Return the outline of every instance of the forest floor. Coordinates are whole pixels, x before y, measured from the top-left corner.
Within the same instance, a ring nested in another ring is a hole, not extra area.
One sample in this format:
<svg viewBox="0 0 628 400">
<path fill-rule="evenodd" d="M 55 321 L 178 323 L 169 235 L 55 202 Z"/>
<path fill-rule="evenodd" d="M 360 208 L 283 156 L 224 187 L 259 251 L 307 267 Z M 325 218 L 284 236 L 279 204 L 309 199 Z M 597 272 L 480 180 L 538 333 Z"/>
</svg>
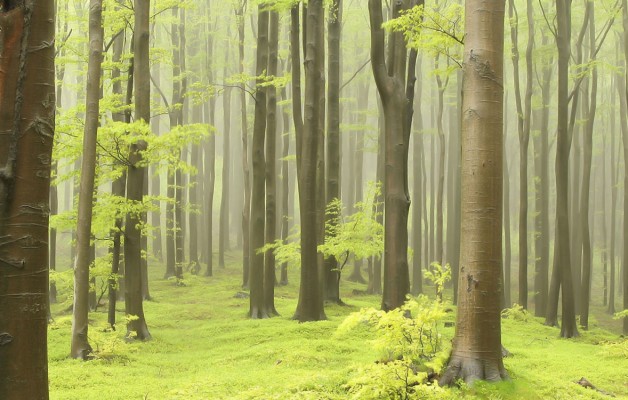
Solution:
<svg viewBox="0 0 628 400">
<path fill-rule="evenodd" d="M 49 328 L 49 368 L 51 400 L 125 399 L 348 399 L 346 385 L 365 366 L 373 365 L 379 356 L 370 344 L 373 334 L 368 329 L 357 330 L 349 335 L 335 335 L 338 326 L 347 315 L 364 307 L 379 307 L 380 296 L 363 295 L 364 286 L 343 281 L 341 287 L 347 306 L 326 305 L 327 321 L 301 324 L 291 320 L 298 297 L 297 271 L 291 271 L 289 285 L 276 288 L 276 307 L 281 316 L 266 320 L 247 320 L 249 299 L 235 295 L 241 292 L 241 271 L 235 261 L 240 254 L 233 253 L 227 269 L 216 268 L 212 278 L 186 275 L 185 286 L 176 286 L 174 281 L 161 279 L 163 267 L 151 268 L 151 301 L 145 302 L 145 313 L 153 340 L 145 343 L 125 343 L 123 304 L 118 309 L 119 330 L 107 329 L 106 306 L 91 314 L 90 342 L 96 353 L 96 359 L 86 362 L 69 359 L 71 316 L 68 312 L 69 299 L 53 306 L 54 321 Z M 503 319 L 503 344 L 512 354 L 503 360 L 512 380 L 498 385 L 477 385 L 473 388 L 447 390 L 448 398 L 527 399 L 581 399 L 628 398 L 628 340 L 598 327 L 594 319 L 590 330 L 582 332 L 579 338 L 567 340 L 557 338 L 560 330 L 542 325 L 542 320 L 529 317 L 525 320 Z M 583 388 L 576 383 L 582 376 L 607 394 Z M 453 328 L 444 328 L 442 332 L 449 339 L 453 334 Z"/>
</svg>

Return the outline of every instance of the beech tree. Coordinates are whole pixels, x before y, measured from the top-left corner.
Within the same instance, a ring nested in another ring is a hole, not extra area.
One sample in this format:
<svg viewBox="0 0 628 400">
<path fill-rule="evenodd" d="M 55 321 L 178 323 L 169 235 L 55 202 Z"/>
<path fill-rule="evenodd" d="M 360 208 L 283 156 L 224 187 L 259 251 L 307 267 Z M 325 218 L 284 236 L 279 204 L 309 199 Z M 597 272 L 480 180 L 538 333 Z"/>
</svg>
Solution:
<svg viewBox="0 0 628 400">
<path fill-rule="evenodd" d="M 390 310 L 401 306 L 410 290 L 407 249 L 408 245 L 408 232 L 407 228 L 409 204 L 408 177 L 408 154 L 410 129 L 406 126 L 412 121 L 408 117 L 408 99 L 414 96 L 413 89 L 411 97 L 406 95 L 406 75 L 408 58 L 405 40 L 401 32 L 391 32 L 388 41 L 388 60 L 385 56 L 382 4 L 381 0 L 369 0 L 369 10 L 371 30 L 371 63 L 376 84 L 382 101 L 385 121 L 384 148 L 386 165 L 384 183 L 385 235 L 383 296 L 382 310 Z M 399 16 L 401 11 L 409 9 L 412 2 L 408 0 L 393 2 L 392 14 L 393 18 Z M 414 68 L 409 68 L 409 72 L 414 76 Z M 413 79 L 408 84 L 414 84 Z"/>
<path fill-rule="evenodd" d="M 458 311 L 452 354 L 447 367 L 439 382 L 442 386 L 452 384 L 459 378 L 470 384 L 477 380 L 499 381 L 508 378 L 502 360 L 500 311 L 502 254 L 502 233 L 503 91 L 504 1 L 466 0 L 465 5 L 465 33 L 462 95 L 463 99 L 462 142 L 461 242 L 458 290 Z"/>
<path fill-rule="evenodd" d="M 89 278 L 91 244 L 91 232 L 96 162 L 97 133 L 99 122 L 99 108 L 101 69 L 103 53 L 102 0 L 90 0 L 89 25 L 89 37 L 90 41 L 86 98 L 86 117 L 83 142 L 83 153 L 81 170 L 77 232 L 77 257 L 74 269 L 75 276 L 71 352 L 71 357 L 86 359 L 92 351 L 88 338 L 88 296 L 90 287 Z"/>
<path fill-rule="evenodd" d="M 0 1 L 0 29 L 2 36 L 0 50 L 0 62 L 3 66 L 0 72 L 0 130 L 6 134 L 0 135 L 0 310 L 0 398 L 10 400 L 33 399 L 48 400 L 47 335 L 48 287 L 48 228 L 50 172 L 55 121 L 54 14 L 54 1 L 29 0 L 20 2 Z"/>
<path fill-rule="evenodd" d="M 125 275 L 126 281 L 125 310 L 127 315 L 131 317 L 127 323 L 127 336 L 132 336 L 139 340 L 147 340 L 151 339 L 144 315 L 143 306 L 141 261 L 142 257 L 141 242 L 140 215 L 130 213 L 126 216 L 124 249 L 125 257 Z M 134 0 L 135 17 L 133 42 L 134 52 L 134 79 L 135 105 L 135 116 L 137 120 L 143 120 L 146 124 L 150 119 L 150 93 L 149 32 L 150 0 Z M 142 152 L 147 146 L 145 141 L 140 140 L 131 146 L 129 158 L 130 165 L 127 170 L 127 199 L 136 202 L 141 202 L 144 194 L 144 183 L 146 168 L 142 163 Z"/>
<path fill-rule="evenodd" d="M 293 318 L 301 322 L 326 319 L 321 288 L 322 282 L 322 274 L 319 268 L 317 247 L 319 239 L 320 227 L 317 219 L 319 215 L 317 199 L 318 174 L 317 169 L 319 158 L 323 154 L 320 150 L 320 144 L 324 139 L 321 117 L 321 98 L 323 94 L 323 88 L 320 81 L 323 77 L 324 64 L 323 35 L 320 34 L 324 23 L 324 17 L 322 0 L 310 0 L 307 6 L 304 35 L 305 39 L 305 101 L 302 138 L 297 145 L 297 164 L 301 165 L 298 174 L 298 186 L 300 205 L 301 229 L 301 278 L 297 308 Z"/>
</svg>

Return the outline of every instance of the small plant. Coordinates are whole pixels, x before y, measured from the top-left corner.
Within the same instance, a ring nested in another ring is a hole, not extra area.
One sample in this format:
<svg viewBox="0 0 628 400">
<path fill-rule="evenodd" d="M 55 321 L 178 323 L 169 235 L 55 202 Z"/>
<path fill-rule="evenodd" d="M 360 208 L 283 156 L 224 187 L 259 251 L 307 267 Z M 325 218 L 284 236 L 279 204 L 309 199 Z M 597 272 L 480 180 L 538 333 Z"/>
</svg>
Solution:
<svg viewBox="0 0 628 400">
<path fill-rule="evenodd" d="M 446 283 L 451 280 L 451 268 L 449 264 L 447 264 L 443 267 L 440 263 L 434 262 L 430 264 L 431 268 L 425 271 L 425 278 L 433 282 L 435 286 L 437 299 L 441 302 L 443 301 L 443 294 Z"/>
<path fill-rule="evenodd" d="M 501 314 L 503 319 L 508 319 L 525 322 L 529 322 L 532 318 L 529 312 L 520 305 L 514 303 L 512 307 L 503 310 Z"/>
<path fill-rule="evenodd" d="M 421 386 L 431 386 L 433 378 L 440 373 L 445 366 L 450 349 L 445 344 L 439 331 L 439 327 L 446 315 L 445 308 L 441 300 L 432 301 L 422 295 L 415 299 L 411 297 L 401 308 L 386 312 L 371 308 L 362 310 L 347 317 L 337 330 L 340 335 L 361 326 L 369 326 L 375 333 L 376 337 L 373 341 L 374 348 L 380 352 L 380 358 L 376 364 L 360 371 L 360 375 L 347 384 L 349 391 L 357 398 L 392 398 L 404 399 L 411 395 L 415 395 L 418 391 L 431 390 Z"/>
</svg>

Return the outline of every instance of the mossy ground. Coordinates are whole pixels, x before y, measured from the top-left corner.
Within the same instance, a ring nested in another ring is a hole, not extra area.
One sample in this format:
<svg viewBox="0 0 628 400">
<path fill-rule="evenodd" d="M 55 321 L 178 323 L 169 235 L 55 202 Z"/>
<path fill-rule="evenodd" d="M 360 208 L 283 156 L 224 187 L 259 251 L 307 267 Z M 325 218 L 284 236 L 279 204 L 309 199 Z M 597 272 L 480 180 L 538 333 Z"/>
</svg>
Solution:
<svg viewBox="0 0 628 400">
<path fill-rule="evenodd" d="M 123 305 L 118 309 L 119 330 L 112 332 L 107 330 L 105 308 L 91 314 L 90 342 L 96 351 L 97 359 L 86 362 L 69 359 L 71 316 L 62 310 L 68 303 L 53 306 L 54 321 L 49 330 L 49 367 L 51 399 L 70 400 L 109 399 L 343 399 L 348 397 L 344 384 L 357 373 L 358 367 L 373 364 L 377 356 L 370 346 L 371 333 L 365 330 L 341 337 L 334 336 L 337 327 L 346 315 L 363 307 L 379 307 L 380 297 L 353 293 L 354 289 L 364 290 L 364 286 L 342 281 L 343 296 L 348 306 L 326 305 L 327 321 L 300 324 L 290 319 L 296 307 L 298 287 L 297 271 L 292 271 L 290 285 L 276 288 L 276 307 L 282 316 L 266 320 L 247 320 L 248 299 L 234 297 L 241 289 L 241 271 L 235 261 L 225 269 L 216 268 L 214 277 L 209 278 L 186 275 L 185 286 L 175 286 L 174 281 L 159 279 L 164 270 L 155 263 L 151 271 L 151 293 L 153 300 L 145 303 L 145 312 L 153 340 L 145 343 L 125 343 Z M 503 343 L 513 355 L 504 361 L 513 380 L 497 385 L 478 384 L 472 389 L 451 389 L 451 398 L 532 399 L 601 399 L 607 396 L 580 387 L 574 382 L 584 377 L 601 389 L 620 398 L 628 398 L 628 343 L 616 335 L 595 327 L 573 340 L 558 339 L 558 329 L 543 326 L 540 320 L 529 317 L 528 321 L 505 319 L 503 325 Z M 609 341 L 620 342 L 615 346 L 604 345 Z M 454 331 L 445 329 L 443 334 L 451 336 Z"/>
</svg>

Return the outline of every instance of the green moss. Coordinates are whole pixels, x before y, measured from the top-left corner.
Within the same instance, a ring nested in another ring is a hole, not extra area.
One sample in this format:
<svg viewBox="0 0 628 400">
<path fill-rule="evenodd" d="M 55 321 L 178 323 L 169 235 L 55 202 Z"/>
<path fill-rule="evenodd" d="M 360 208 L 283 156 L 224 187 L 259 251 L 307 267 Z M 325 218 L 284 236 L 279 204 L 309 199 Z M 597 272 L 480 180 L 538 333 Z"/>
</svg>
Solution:
<svg viewBox="0 0 628 400">
<path fill-rule="evenodd" d="M 69 359 L 71 316 L 62 310 L 67 304 L 53 307 L 55 321 L 49 328 L 49 366 L 51 398 L 60 400 L 121 399 L 347 399 L 349 394 L 345 385 L 378 360 L 378 353 L 369 346 L 374 334 L 367 329 L 353 331 L 349 334 L 335 335 L 337 328 L 347 315 L 364 307 L 379 307 L 380 296 L 353 295 L 353 289 L 364 290 L 364 286 L 342 281 L 343 297 L 349 306 L 328 305 L 326 311 L 329 321 L 300 324 L 292 320 L 298 289 L 298 271 L 291 271 L 291 285 L 276 288 L 276 307 L 282 316 L 266 320 L 247 320 L 248 300 L 233 297 L 240 290 L 241 270 L 235 265 L 216 270 L 213 278 L 186 276 L 184 288 L 176 286 L 173 281 L 160 279 L 164 268 L 154 264 L 151 273 L 151 294 L 155 300 L 145 303 L 145 313 L 153 340 L 146 343 L 125 343 L 123 323 L 114 332 L 107 329 L 105 308 L 91 314 L 90 342 L 97 351 L 95 360 L 84 362 Z M 626 340 L 597 328 L 582 333 L 580 338 L 572 340 L 558 339 L 558 329 L 542 325 L 542 320 L 531 317 L 526 321 L 503 319 L 503 343 L 513 355 L 504 361 L 513 380 L 498 385 L 480 384 L 470 388 L 425 391 L 417 398 L 548 399 L 603 399 L 603 395 L 580 387 L 575 382 L 583 376 L 599 388 L 620 398 L 628 398 L 628 364 Z M 118 321 L 124 321 L 123 304 L 119 304 Z M 441 332 L 451 338 L 453 330 L 448 327 Z"/>
</svg>

